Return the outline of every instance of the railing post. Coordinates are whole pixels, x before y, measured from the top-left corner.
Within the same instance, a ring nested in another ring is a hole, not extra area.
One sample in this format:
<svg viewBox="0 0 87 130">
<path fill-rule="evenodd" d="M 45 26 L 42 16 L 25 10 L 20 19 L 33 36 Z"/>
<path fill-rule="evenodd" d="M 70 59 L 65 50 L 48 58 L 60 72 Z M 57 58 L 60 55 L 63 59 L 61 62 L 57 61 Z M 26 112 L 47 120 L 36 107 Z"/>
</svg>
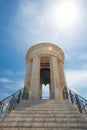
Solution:
<svg viewBox="0 0 87 130">
<path fill-rule="evenodd" d="M 82 109 L 81 106 L 80 101 L 77 94 L 75 94 L 76 102 L 78 108 L 80 112 L 81 113 L 82 113 Z"/>
<path fill-rule="evenodd" d="M 69 93 L 72 104 L 73 104 L 73 97 L 70 89 L 69 88 Z"/>
</svg>

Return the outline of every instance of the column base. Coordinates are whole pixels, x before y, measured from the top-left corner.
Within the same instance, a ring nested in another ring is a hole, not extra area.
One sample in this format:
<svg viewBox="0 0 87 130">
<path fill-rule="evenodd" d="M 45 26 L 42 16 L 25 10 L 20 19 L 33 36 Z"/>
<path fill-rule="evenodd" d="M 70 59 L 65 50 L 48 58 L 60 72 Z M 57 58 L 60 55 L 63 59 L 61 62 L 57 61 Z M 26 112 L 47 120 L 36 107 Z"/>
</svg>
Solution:
<svg viewBox="0 0 87 130">
<path fill-rule="evenodd" d="M 28 99 L 29 95 L 28 92 L 28 90 L 25 86 L 23 94 L 23 99 Z"/>
</svg>

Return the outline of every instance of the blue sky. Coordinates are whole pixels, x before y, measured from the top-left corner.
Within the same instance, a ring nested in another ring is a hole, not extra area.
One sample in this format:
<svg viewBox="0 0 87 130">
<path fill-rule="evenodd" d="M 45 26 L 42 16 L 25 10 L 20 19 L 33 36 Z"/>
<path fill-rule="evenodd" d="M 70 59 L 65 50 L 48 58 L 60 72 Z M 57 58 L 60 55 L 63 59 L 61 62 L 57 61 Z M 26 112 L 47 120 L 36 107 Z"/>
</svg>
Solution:
<svg viewBox="0 0 87 130">
<path fill-rule="evenodd" d="M 65 64 L 64 64 L 67 83 L 69 88 L 70 88 L 81 95 L 87 99 L 87 6 L 87 0 L 33 0 L 0 0 L 0 99 L 4 98 L 23 87 L 24 83 L 26 68 L 25 56 L 27 51 L 31 46 L 41 42 L 49 42 L 54 43 L 61 47 L 65 54 Z M 46 88 L 44 91 L 44 95 L 46 95 Z"/>
</svg>

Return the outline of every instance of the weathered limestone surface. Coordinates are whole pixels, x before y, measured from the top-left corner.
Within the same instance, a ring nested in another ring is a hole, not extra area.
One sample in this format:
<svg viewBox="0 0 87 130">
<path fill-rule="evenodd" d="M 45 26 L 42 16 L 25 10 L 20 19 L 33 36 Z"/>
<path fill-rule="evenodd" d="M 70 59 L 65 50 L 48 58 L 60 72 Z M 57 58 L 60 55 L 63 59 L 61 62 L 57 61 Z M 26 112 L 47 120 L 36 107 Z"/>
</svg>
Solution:
<svg viewBox="0 0 87 130">
<path fill-rule="evenodd" d="M 52 90 L 51 88 L 52 92 L 50 93 L 54 93 L 54 97 L 55 95 L 54 99 L 59 99 L 63 98 L 60 96 L 60 92 L 59 91 L 61 88 L 60 82 L 59 73 L 57 61 L 57 58 L 53 56 L 51 56 L 51 61 L 50 59 L 51 63 L 50 61 L 51 67 L 51 73 L 52 71 L 51 76 L 51 82 Z"/>
<path fill-rule="evenodd" d="M 48 76 L 49 81 L 50 97 L 52 99 L 63 99 L 63 90 L 66 86 L 67 87 L 64 71 L 63 65 L 64 63 L 64 55 L 63 51 L 59 47 L 54 44 L 48 43 L 41 43 L 32 47 L 27 51 L 26 58 L 27 67 L 26 74 L 25 82 L 25 86 L 29 91 L 29 99 L 41 99 L 42 97 L 42 86 L 41 88 L 42 81 L 40 76 L 41 74 L 41 70 L 44 69 L 44 75 L 42 76 L 44 80 L 45 81 L 47 77 L 46 73 L 48 73 L 49 71 L 50 76 L 50 80 Z M 49 70 L 46 70 L 47 69 Z"/>
<path fill-rule="evenodd" d="M 38 56 L 34 56 L 33 60 L 32 71 L 31 78 L 30 89 L 29 90 L 31 94 L 30 94 L 29 98 L 32 99 L 39 99 L 40 92 L 39 92 L 40 78 L 40 60 Z"/>
<path fill-rule="evenodd" d="M 30 86 L 30 82 L 31 78 L 30 80 L 31 76 L 31 70 L 32 68 L 31 67 L 32 65 L 29 61 L 27 65 L 26 76 L 25 81 L 25 85 L 28 89 Z"/>
</svg>

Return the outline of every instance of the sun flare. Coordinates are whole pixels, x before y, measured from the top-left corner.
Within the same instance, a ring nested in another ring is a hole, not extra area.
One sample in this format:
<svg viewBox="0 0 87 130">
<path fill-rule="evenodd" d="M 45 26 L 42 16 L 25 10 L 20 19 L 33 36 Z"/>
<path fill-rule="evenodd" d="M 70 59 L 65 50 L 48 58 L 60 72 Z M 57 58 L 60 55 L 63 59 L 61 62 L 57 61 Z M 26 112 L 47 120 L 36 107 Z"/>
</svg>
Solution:
<svg viewBox="0 0 87 130">
<path fill-rule="evenodd" d="M 74 25 L 77 21 L 79 17 L 80 12 L 78 4 L 73 0 L 74 1 L 70 0 L 63 0 L 65 1 L 60 1 L 62 2 L 58 3 L 52 7 L 52 10 L 51 17 L 55 25 L 57 25 L 63 28 L 65 27 L 69 27 Z"/>
</svg>

